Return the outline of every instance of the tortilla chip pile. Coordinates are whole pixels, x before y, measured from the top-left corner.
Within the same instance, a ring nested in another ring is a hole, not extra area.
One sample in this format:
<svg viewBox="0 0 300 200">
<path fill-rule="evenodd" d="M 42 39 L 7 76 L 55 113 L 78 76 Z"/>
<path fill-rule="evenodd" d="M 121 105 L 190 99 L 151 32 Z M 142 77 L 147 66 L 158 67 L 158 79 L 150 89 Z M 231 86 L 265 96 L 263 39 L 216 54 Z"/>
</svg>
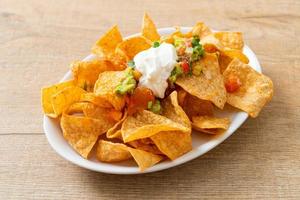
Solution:
<svg viewBox="0 0 300 200">
<path fill-rule="evenodd" d="M 266 103 L 271 100 L 273 93 L 273 85 L 271 80 L 264 75 L 253 70 L 248 64 L 249 60 L 242 52 L 244 44 L 241 32 L 213 32 L 202 22 L 197 23 L 189 33 L 183 33 L 178 29 L 170 35 L 161 37 L 158 33 L 155 24 L 146 13 L 143 20 L 141 35 L 127 39 L 123 39 L 118 27 L 114 26 L 100 38 L 92 48 L 92 52 L 98 57 L 91 61 L 76 61 L 71 64 L 73 79 L 50 86 L 42 89 L 42 106 L 45 114 L 50 117 L 59 119 L 64 138 L 83 157 L 88 159 L 94 147 L 98 160 L 104 162 L 118 162 L 130 159 L 134 159 L 142 171 L 165 159 L 173 160 L 192 150 L 192 141 L 191 134 L 193 129 L 203 133 L 214 134 L 220 134 L 227 130 L 231 121 L 227 118 L 218 118 L 214 116 L 213 109 L 223 109 L 225 104 L 227 103 L 246 112 L 252 117 L 256 117 Z M 148 110 L 142 110 L 132 115 L 127 112 L 126 96 L 117 95 L 114 90 L 124 78 L 128 62 L 138 53 L 151 47 L 153 42 L 157 41 L 170 43 L 174 42 L 174 37 L 182 37 L 189 38 L 196 35 L 200 38 L 200 42 L 204 48 L 205 54 L 197 63 L 202 66 L 202 73 L 198 76 L 193 75 L 179 77 L 175 83 L 175 88 L 168 96 L 161 100 L 162 114 L 156 114 Z M 226 91 L 225 84 L 233 75 L 239 78 L 241 86 L 238 91 L 230 93 Z"/>
</svg>

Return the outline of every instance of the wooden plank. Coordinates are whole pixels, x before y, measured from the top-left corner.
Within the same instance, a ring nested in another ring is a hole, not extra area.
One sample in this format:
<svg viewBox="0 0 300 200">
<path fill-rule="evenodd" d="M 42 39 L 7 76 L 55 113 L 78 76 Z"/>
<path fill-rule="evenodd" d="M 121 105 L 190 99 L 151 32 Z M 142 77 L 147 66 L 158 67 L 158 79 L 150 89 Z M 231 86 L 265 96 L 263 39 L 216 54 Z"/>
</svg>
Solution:
<svg viewBox="0 0 300 200">
<path fill-rule="evenodd" d="M 0 195 L 3 199 L 18 199 L 24 197 L 28 199 L 75 199 L 90 199 L 94 198 L 113 199 L 187 199 L 212 198 L 217 199 L 248 198 L 273 199 L 281 197 L 288 198 L 295 198 L 299 195 L 300 161 L 294 156 L 299 154 L 300 140 L 288 140 L 284 133 L 279 131 L 273 134 L 280 135 L 279 139 L 290 144 L 279 148 L 273 144 L 275 139 L 270 140 L 271 133 L 265 135 L 253 128 L 242 127 L 239 131 L 218 147 L 200 158 L 178 167 L 160 172 L 150 174 L 129 176 L 111 175 L 93 172 L 80 168 L 62 159 L 51 149 L 43 135 L 25 135 L 1 136 L 0 145 L 1 152 L 0 157 L 1 161 L 0 166 L 1 170 L 0 177 L 1 182 Z M 250 125 L 258 124 L 253 120 Z"/>
</svg>

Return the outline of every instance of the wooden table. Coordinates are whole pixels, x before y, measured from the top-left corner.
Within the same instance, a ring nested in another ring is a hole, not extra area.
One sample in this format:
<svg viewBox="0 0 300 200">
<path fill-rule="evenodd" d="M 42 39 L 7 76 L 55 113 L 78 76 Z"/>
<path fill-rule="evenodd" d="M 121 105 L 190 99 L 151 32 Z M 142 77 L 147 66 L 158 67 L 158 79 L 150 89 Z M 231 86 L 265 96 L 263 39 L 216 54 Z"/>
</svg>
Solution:
<svg viewBox="0 0 300 200">
<path fill-rule="evenodd" d="M 230 1 L 200 0 L 190 1 L 165 1 L 103 1 L 95 0 L 87 2 L 83 1 L 61 0 L 50 1 L 30 0 L 21 2 L 14 0 L 0 0 L 0 110 L 2 115 L 0 121 L 0 199 L 300 199 L 300 59 L 300 2 L 296 0 L 268 1 Z M 97 38 L 113 24 L 118 24 L 123 34 L 128 35 L 139 31 L 142 17 L 144 11 L 148 11 L 159 27 L 174 25 L 192 26 L 196 21 L 203 20 L 214 29 L 223 30 L 238 30 L 245 33 L 245 41 L 256 53 L 263 67 L 264 73 L 272 78 L 275 88 L 275 94 L 272 102 L 266 106 L 258 118 L 249 120 L 230 138 L 213 150 L 201 157 L 178 167 L 156 173 L 132 176 L 121 176 L 98 173 L 83 169 L 68 162 L 57 155 L 48 143 L 42 129 L 42 115 L 40 103 L 40 87 L 57 82 L 66 72 L 71 61 L 83 58 L 90 53 L 90 48 Z"/>
</svg>

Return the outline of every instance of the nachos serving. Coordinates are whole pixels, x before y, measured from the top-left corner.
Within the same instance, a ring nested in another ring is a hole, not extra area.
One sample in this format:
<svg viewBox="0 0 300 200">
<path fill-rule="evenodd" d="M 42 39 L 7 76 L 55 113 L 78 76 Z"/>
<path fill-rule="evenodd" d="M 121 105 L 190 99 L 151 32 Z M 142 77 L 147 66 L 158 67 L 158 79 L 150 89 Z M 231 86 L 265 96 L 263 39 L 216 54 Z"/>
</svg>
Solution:
<svg viewBox="0 0 300 200">
<path fill-rule="evenodd" d="M 99 39 L 92 48 L 92 53 L 97 57 L 90 61 L 76 61 L 71 64 L 73 79 L 50 86 L 42 88 L 42 105 L 45 115 L 59 119 L 63 135 L 70 145 L 84 158 L 88 159 L 94 147 L 98 160 L 102 162 L 118 162 L 134 158 L 141 171 L 146 169 L 165 159 L 173 160 L 192 150 L 192 130 L 196 130 L 196 134 L 221 134 L 229 128 L 231 119 L 214 117 L 214 109 L 223 109 L 226 103 L 248 113 L 252 117 L 257 117 L 264 105 L 271 100 L 273 93 L 273 85 L 271 79 L 248 66 L 249 59 L 243 53 L 244 44 L 241 32 L 214 32 L 202 22 L 197 23 L 189 33 L 182 33 L 179 27 L 172 35 L 160 36 L 155 25 L 149 16 L 144 14 L 141 35 L 124 39 L 117 26 L 114 26 Z"/>
</svg>

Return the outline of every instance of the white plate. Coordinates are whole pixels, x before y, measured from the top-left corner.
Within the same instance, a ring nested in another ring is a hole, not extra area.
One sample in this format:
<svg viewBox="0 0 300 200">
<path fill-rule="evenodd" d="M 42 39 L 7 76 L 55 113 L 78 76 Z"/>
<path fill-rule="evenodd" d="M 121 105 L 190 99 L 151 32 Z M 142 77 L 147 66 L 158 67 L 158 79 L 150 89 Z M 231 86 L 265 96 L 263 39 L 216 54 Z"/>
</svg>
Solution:
<svg viewBox="0 0 300 200">
<path fill-rule="evenodd" d="M 153 172 L 166 169 L 185 163 L 202 155 L 215 147 L 235 132 L 248 117 L 247 113 L 240 111 L 229 106 L 225 106 L 224 110 L 215 112 L 216 116 L 225 116 L 231 118 L 231 124 L 229 128 L 225 133 L 218 135 L 208 135 L 195 132 L 192 135 L 192 141 L 193 149 L 189 152 L 173 161 L 164 161 L 142 172 L 140 172 L 136 164 L 132 161 L 128 161 L 117 163 L 104 163 L 97 161 L 93 154 L 91 160 L 86 160 L 76 153 L 64 138 L 58 122 L 44 115 L 44 129 L 47 139 L 54 150 L 61 156 L 67 160 L 81 167 L 100 172 L 114 174 L 136 174 Z M 261 72 L 261 67 L 256 56 L 246 44 L 242 52 L 250 59 L 250 64 L 256 71 Z M 162 35 L 170 34 L 176 30 L 172 27 L 158 29 L 158 32 Z M 67 80 L 71 78 L 71 73 L 69 70 L 61 81 Z M 182 27 L 182 32 L 187 32 L 192 29 L 188 27 Z M 89 55 L 84 59 L 85 61 L 93 59 L 94 55 Z M 139 34 L 129 36 L 131 37 Z"/>
</svg>

